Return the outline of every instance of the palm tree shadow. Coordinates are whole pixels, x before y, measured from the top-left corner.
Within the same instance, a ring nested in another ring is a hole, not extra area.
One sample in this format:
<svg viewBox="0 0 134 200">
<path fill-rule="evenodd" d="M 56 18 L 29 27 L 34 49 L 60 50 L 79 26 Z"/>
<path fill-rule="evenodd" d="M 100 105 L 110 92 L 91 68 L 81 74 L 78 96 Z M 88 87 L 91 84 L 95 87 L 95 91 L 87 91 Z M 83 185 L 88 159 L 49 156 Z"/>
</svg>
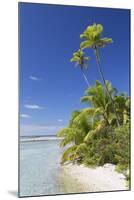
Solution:
<svg viewBox="0 0 134 200">
<path fill-rule="evenodd" d="M 18 193 L 17 190 L 10 190 L 12 191 L 8 191 L 8 195 L 9 194 L 15 197 L 18 197 Z"/>
</svg>

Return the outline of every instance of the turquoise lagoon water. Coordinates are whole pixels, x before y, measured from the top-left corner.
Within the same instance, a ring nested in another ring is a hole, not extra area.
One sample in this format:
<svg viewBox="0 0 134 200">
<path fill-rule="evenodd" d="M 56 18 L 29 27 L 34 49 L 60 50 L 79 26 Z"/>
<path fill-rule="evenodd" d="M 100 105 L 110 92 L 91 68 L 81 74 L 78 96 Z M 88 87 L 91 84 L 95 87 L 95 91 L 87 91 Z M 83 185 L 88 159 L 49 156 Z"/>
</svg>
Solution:
<svg viewBox="0 0 134 200">
<path fill-rule="evenodd" d="M 60 164 L 60 157 L 62 153 L 62 149 L 59 146 L 60 140 L 56 139 L 58 140 L 50 140 L 36 141 L 20 142 L 20 184 L 20 196 L 28 196 L 49 195 L 57 194 L 74 193 L 78 193 L 83 191 L 82 187 L 73 179 L 66 174 L 64 172 Z"/>
</svg>

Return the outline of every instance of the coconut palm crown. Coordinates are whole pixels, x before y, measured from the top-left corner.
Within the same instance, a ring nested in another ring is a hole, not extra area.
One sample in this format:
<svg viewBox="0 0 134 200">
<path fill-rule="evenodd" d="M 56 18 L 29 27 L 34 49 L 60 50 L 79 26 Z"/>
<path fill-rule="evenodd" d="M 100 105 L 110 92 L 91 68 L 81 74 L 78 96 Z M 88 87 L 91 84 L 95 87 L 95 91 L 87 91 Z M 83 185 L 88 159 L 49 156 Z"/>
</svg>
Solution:
<svg viewBox="0 0 134 200">
<path fill-rule="evenodd" d="M 96 49 L 94 48 L 104 47 L 108 44 L 113 42 L 112 39 L 113 38 L 108 38 L 106 37 L 102 38 L 103 26 L 100 24 L 93 23 L 95 24 L 92 25 L 87 27 L 87 28 L 80 36 L 80 38 L 86 40 L 80 43 L 82 44 L 80 45 L 82 49 L 87 48 L 92 48 Z"/>
<path fill-rule="evenodd" d="M 82 70 L 87 68 L 87 60 L 88 62 L 90 58 L 84 55 L 86 54 L 80 49 L 78 51 L 73 53 L 73 56 L 70 61 L 73 62 L 75 62 L 77 66 L 78 64 Z"/>
</svg>

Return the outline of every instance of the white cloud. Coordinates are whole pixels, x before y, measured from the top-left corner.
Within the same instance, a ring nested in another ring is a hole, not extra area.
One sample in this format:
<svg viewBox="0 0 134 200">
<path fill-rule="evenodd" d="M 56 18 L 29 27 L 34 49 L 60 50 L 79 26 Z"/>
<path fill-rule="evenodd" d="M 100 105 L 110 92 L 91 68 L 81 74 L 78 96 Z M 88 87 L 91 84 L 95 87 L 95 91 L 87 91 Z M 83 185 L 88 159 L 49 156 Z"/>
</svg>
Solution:
<svg viewBox="0 0 134 200">
<path fill-rule="evenodd" d="M 40 106 L 35 104 L 25 104 L 24 107 L 30 109 L 42 109 L 44 108 Z"/>
<path fill-rule="evenodd" d="M 20 114 L 20 117 L 25 118 L 31 118 L 31 116 L 27 114 Z"/>
<path fill-rule="evenodd" d="M 42 80 L 34 76 L 31 76 L 28 78 L 34 81 L 39 81 Z"/>
<path fill-rule="evenodd" d="M 44 134 L 49 135 L 49 134 L 52 135 L 56 134 L 59 130 L 63 128 L 63 126 L 53 125 L 46 126 L 42 125 L 20 125 L 20 135 L 46 135 Z"/>
<path fill-rule="evenodd" d="M 63 122 L 63 119 L 58 119 L 58 122 Z"/>
</svg>

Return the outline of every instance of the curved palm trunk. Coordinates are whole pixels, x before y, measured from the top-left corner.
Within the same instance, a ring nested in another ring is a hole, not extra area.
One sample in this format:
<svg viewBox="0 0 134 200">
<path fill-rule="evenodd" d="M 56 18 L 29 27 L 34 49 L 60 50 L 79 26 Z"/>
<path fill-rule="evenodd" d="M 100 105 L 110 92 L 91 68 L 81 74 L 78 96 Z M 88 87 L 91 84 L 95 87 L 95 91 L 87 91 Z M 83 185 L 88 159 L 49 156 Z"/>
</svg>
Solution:
<svg viewBox="0 0 134 200">
<path fill-rule="evenodd" d="M 104 113 L 103 116 L 108 125 L 110 125 L 110 124 L 107 117 L 106 117 Z"/>
<path fill-rule="evenodd" d="M 88 87 L 90 87 L 89 81 L 88 80 L 83 70 L 84 69 L 81 69 L 84 79 Z"/>
<path fill-rule="evenodd" d="M 120 126 L 119 119 L 117 113 L 115 109 L 115 106 L 111 95 L 106 84 L 106 82 L 102 71 L 100 61 L 99 52 L 97 47 L 94 48 L 95 52 L 96 58 L 98 64 L 98 68 L 100 75 L 105 87 L 106 91 L 108 94 L 110 98 L 113 108 L 114 114 L 115 112 L 117 122 L 117 126 Z"/>
</svg>

